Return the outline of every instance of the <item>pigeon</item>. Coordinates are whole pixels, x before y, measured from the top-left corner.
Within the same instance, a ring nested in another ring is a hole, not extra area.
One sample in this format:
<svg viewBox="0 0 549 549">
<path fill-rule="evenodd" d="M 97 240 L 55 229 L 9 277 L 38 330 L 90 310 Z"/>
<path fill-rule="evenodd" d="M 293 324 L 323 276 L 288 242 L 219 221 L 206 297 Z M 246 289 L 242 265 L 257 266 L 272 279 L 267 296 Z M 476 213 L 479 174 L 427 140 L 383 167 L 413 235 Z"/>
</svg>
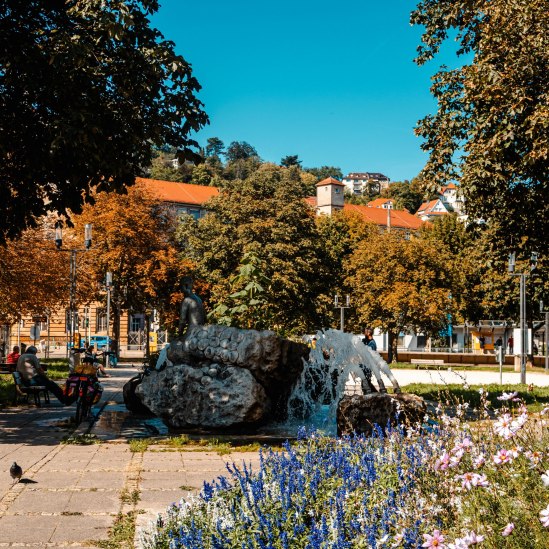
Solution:
<svg viewBox="0 0 549 549">
<path fill-rule="evenodd" d="M 15 462 L 14 462 L 10 468 L 10 474 L 12 478 L 14 481 L 19 482 L 23 473 L 23 471 L 21 467 Z"/>
</svg>

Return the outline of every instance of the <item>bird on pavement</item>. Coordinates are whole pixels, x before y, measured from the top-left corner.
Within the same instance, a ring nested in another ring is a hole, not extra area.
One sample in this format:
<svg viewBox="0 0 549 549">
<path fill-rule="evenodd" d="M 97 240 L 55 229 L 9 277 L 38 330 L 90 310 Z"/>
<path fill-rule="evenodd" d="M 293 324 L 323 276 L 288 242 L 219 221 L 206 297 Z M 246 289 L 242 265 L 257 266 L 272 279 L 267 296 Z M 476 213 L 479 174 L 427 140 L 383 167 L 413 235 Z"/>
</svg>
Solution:
<svg viewBox="0 0 549 549">
<path fill-rule="evenodd" d="M 16 481 L 14 484 L 20 480 L 23 473 L 23 471 L 21 467 L 20 467 L 15 461 L 10 468 L 10 474 L 13 480 Z"/>
</svg>

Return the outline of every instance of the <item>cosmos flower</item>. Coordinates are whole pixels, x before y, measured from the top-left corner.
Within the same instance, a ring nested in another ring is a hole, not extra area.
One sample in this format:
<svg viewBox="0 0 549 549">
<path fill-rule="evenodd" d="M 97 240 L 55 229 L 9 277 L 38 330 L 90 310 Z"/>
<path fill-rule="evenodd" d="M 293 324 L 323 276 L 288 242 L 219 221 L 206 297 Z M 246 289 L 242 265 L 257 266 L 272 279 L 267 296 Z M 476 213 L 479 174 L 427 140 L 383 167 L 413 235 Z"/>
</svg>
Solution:
<svg viewBox="0 0 549 549">
<path fill-rule="evenodd" d="M 514 523 L 511 522 L 506 525 L 502 532 L 502 536 L 506 537 L 510 535 L 513 531 L 515 527 Z"/>
<path fill-rule="evenodd" d="M 543 525 L 545 528 L 549 527 L 549 505 L 539 513 L 540 517 L 540 521 Z"/>
<path fill-rule="evenodd" d="M 439 530 L 435 530 L 432 535 L 427 534 L 423 534 L 425 541 L 422 546 L 423 548 L 434 549 L 444 549 L 447 547 L 444 543 L 444 537 Z"/>
</svg>

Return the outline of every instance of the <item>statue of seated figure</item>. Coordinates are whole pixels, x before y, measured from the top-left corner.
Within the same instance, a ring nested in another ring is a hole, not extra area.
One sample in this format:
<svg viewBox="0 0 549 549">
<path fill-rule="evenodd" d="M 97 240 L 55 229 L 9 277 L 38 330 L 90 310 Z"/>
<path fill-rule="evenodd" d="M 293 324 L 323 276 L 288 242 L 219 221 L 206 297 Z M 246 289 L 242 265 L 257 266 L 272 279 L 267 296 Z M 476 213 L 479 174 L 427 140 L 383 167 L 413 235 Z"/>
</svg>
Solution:
<svg viewBox="0 0 549 549">
<path fill-rule="evenodd" d="M 202 301 L 198 295 L 194 294 L 192 290 L 193 282 L 192 278 L 187 276 L 182 279 L 182 290 L 184 294 L 184 298 L 181 305 L 178 334 L 183 335 L 185 326 L 187 329 L 191 326 L 202 325 L 205 323 L 205 313 Z"/>
</svg>

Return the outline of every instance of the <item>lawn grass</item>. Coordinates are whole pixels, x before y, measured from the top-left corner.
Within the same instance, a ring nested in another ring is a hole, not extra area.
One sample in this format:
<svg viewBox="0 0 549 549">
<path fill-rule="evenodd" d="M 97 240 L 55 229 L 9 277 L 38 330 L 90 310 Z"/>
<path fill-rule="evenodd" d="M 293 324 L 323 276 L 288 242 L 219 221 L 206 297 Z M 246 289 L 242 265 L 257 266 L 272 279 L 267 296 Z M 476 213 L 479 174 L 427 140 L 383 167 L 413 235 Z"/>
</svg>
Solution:
<svg viewBox="0 0 549 549">
<path fill-rule="evenodd" d="M 417 383 L 404 386 L 402 390 L 407 393 L 412 393 L 422 397 L 426 400 L 452 404 L 461 403 L 467 403 L 472 408 L 478 408 L 481 403 L 481 395 L 479 391 L 482 387 L 487 393 L 487 401 L 492 408 L 497 409 L 508 406 L 509 402 L 497 400 L 503 392 L 511 393 L 516 391 L 518 395 L 525 403 L 530 412 L 538 412 L 549 405 L 549 387 L 532 387 L 529 391 L 529 386 L 518 384 L 514 385 L 506 384 L 473 385 L 455 384 L 442 385 Z"/>
</svg>

